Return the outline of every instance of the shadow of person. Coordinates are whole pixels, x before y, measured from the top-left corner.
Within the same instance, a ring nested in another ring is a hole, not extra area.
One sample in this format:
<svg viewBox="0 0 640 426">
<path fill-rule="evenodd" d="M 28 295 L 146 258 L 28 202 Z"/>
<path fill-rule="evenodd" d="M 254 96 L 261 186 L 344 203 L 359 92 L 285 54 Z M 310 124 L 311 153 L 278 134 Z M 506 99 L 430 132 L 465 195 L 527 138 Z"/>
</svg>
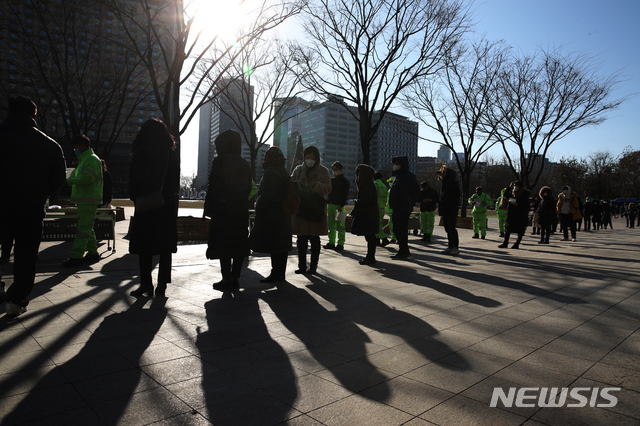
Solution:
<svg viewBox="0 0 640 426">
<path fill-rule="evenodd" d="M 453 348 L 446 343 L 437 338 L 438 331 L 422 319 L 404 311 L 392 308 L 368 293 L 353 285 L 345 285 L 327 277 L 320 279 L 316 277 L 310 279 L 314 283 L 307 288 L 335 306 L 337 314 L 351 317 L 353 322 L 375 331 L 402 339 L 406 343 L 406 347 L 419 354 L 428 360 L 437 362 L 445 368 L 453 368 L 454 363 L 457 368 L 470 369 L 470 363 Z M 353 313 L 359 309 L 354 304 L 354 300 L 362 309 L 358 315 Z M 440 363 L 439 360 L 447 356 L 447 363 Z"/>
<path fill-rule="evenodd" d="M 166 309 L 144 309 L 147 300 L 135 301 L 123 314 L 114 313 L 105 317 L 76 355 L 65 362 L 62 357 L 57 358 L 60 364 L 39 380 L 32 390 L 3 420 L 2 425 L 13 425 L 44 418 L 50 424 L 117 424 L 126 416 L 129 423 L 138 424 L 135 411 L 130 409 L 130 403 L 135 394 L 139 399 L 145 392 L 152 393 L 161 388 L 138 367 L 146 351 L 166 317 Z M 154 401 L 155 406 L 146 406 L 147 411 L 162 412 L 163 402 L 157 395 L 147 395 L 147 400 Z M 126 319 L 127 315 L 135 317 L 146 325 L 140 327 Z M 126 339 L 121 339 L 127 328 L 130 334 L 132 328 L 137 330 Z M 24 380 L 24 376 L 16 374 L 13 380 Z M 14 385 L 10 379 L 5 385 Z M 149 415 L 142 413 L 140 420 Z"/>
<path fill-rule="evenodd" d="M 378 398 L 383 401 L 389 397 L 390 391 L 387 382 L 390 378 L 372 364 L 368 358 L 367 344 L 370 340 L 365 332 L 352 322 L 342 317 L 339 312 L 328 310 L 305 290 L 296 287 L 289 283 L 279 283 L 276 290 L 265 292 L 260 298 L 266 302 L 282 324 L 302 342 L 307 349 L 302 353 L 295 353 L 296 356 L 301 355 L 308 358 L 297 363 L 296 367 L 340 385 L 355 393 L 377 385 L 379 389 Z M 320 280 L 317 275 L 310 275 L 309 279 L 313 281 Z"/>
<path fill-rule="evenodd" d="M 293 408 L 298 394 L 294 370 L 275 333 L 270 333 L 261 312 L 256 290 L 244 290 L 231 293 L 227 292 L 222 298 L 209 301 L 205 305 L 207 324 L 207 330 L 198 329 L 196 345 L 203 363 L 203 373 L 200 391 L 194 396 L 193 392 L 187 390 L 184 399 L 217 426 L 256 425 L 276 425 L 301 414 Z M 215 367 L 212 373 L 211 364 Z"/>
</svg>

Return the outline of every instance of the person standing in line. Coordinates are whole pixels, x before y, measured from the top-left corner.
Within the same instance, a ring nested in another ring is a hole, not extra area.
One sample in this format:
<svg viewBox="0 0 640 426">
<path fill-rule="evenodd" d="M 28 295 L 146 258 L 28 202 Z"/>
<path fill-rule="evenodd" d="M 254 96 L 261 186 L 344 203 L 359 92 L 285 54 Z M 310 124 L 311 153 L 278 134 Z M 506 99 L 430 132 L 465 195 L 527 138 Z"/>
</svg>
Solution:
<svg viewBox="0 0 640 426">
<path fill-rule="evenodd" d="M 579 232 L 581 231 L 582 220 L 583 212 L 583 208 L 584 208 L 582 200 L 580 196 L 576 193 L 575 195 L 578 201 L 578 206 L 579 206 L 578 210 L 580 214 L 580 218 L 576 220 L 575 221 L 576 231 Z"/>
<path fill-rule="evenodd" d="M 594 231 L 600 230 L 601 226 L 602 211 L 602 207 L 599 200 L 594 200 L 593 203 L 593 219 L 592 217 L 593 229 Z"/>
<path fill-rule="evenodd" d="M 568 235 L 569 229 L 571 232 L 571 238 L 574 243 L 576 240 L 576 221 L 581 218 L 579 208 L 579 203 L 576 195 L 571 192 L 571 188 L 567 185 L 564 185 L 561 192 L 558 197 L 557 209 L 558 215 L 563 225 L 563 237 L 561 241 L 569 241 Z"/>
<path fill-rule="evenodd" d="M 390 233 L 391 241 L 385 236 L 380 245 L 383 247 L 387 246 L 389 244 L 395 244 L 397 241 L 396 236 L 393 229 L 393 211 L 389 203 L 390 189 L 387 193 L 386 208 L 386 214 L 388 217 L 388 226 Z M 392 186 L 396 176 L 391 176 L 387 181 L 388 185 Z"/>
<path fill-rule="evenodd" d="M 282 151 L 279 147 L 273 146 L 266 151 L 262 167 L 264 172 L 260 185 L 255 210 L 255 223 L 251 231 L 250 238 L 251 249 L 255 252 L 262 253 L 269 253 L 271 260 L 271 273 L 259 281 L 264 282 L 280 282 L 285 280 L 288 254 L 292 249 L 292 225 L 291 216 L 283 211 L 283 204 L 290 178 L 285 166 L 286 160 Z"/>
<path fill-rule="evenodd" d="M 540 234 L 540 239 L 537 244 L 549 244 L 551 229 L 554 219 L 556 216 L 556 205 L 551 195 L 551 187 L 545 186 L 540 189 L 539 195 L 540 197 L 540 202 L 537 210 L 539 223 L 541 231 Z"/>
<path fill-rule="evenodd" d="M 438 177 L 442 182 L 442 189 L 440 195 L 440 201 L 438 205 L 438 211 L 442 219 L 448 240 L 448 247 L 440 253 L 442 254 L 459 255 L 459 238 L 456 226 L 460 196 L 460 187 L 456 180 L 457 174 L 454 169 L 449 169 L 445 164 L 437 171 Z"/>
<path fill-rule="evenodd" d="M 591 231 L 591 217 L 593 214 L 593 206 L 592 199 L 588 197 L 587 197 L 583 206 L 583 213 L 584 229 L 587 233 Z"/>
<path fill-rule="evenodd" d="M 154 288 L 152 280 L 153 264 L 153 256 L 159 256 L 157 283 L 155 290 L 155 297 L 164 297 L 167 285 L 171 280 L 172 254 L 177 252 L 177 223 L 179 180 L 179 161 L 175 151 L 175 140 L 164 123 L 154 118 L 149 118 L 142 126 L 133 142 L 131 149 L 132 158 L 129 174 L 129 196 L 134 201 L 135 211 L 131 219 L 129 250 L 130 254 L 137 254 L 140 274 L 140 286 L 129 294 L 137 298 L 146 294 L 150 297 L 154 297 Z M 142 198 L 160 191 L 162 204 L 154 208 L 143 209 Z"/>
<path fill-rule="evenodd" d="M 343 251 L 345 242 L 346 234 L 345 221 L 341 221 L 336 218 L 337 213 L 343 212 L 345 206 L 349 195 L 350 183 L 348 179 L 342 174 L 343 166 L 338 160 L 331 165 L 334 176 L 331 180 L 331 191 L 328 196 L 328 243 L 322 247 L 328 249 L 334 249 L 337 251 Z M 337 235 L 337 246 L 336 243 L 336 233 Z"/>
<path fill-rule="evenodd" d="M 380 172 L 376 172 L 374 178 L 374 183 L 376 187 L 377 195 L 377 201 L 379 212 L 379 225 L 380 231 L 375 235 L 378 240 L 377 245 L 383 245 L 380 243 L 386 239 L 388 244 L 388 242 L 386 234 L 383 230 L 384 224 L 384 219 L 387 202 L 388 194 L 388 189 L 386 185 L 382 180 L 382 175 Z"/>
<path fill-rule="evenodd" d="M 380 224 L 378 210 L 377 191 L 374 182 L 375 170 L 368 165 L 360 164 L 356 169 L 358 193 L 355 205 L 351 214 L 353 218 L 351 230 L 352 234 L 364 236 L 367 242 L 367 253 L 365 257 L 358 262 L 362 265 L 370 265 L 376 263 L 375 254 L 377 243 L 376 235 L 380 229 Z"/>
<path fill-rule="evenodd" d="M 506 218 L 507 217 L 508 199 L 505 199 L 505 193 L 507 190 L 507 188 L 502 188 L 500 197 L 496 200 L 495 209 L 497 213 L 499 229 L 499 237 L 503 238 L 504 237 Z"/>
<path fill-rule="evenodd" d="M 72 144 L 79 163 L 71 177 L 67 178 L 66 183 L 72 187 L 70 202 L 76 204 L 78 213 L 76 237 L 75 237 L 70 257 L 61 263 L 65 267 L 78 267 L 84 262 L 93 263 L 99 260 L 100 256 L 97 250 L 97 242 L 94 230 L 94 224 L 98 207 L 103 203 L 103 183 L 102 164 L 100 159 L 93 151 L 90 146 L 90 141 L 84 134 L 73 137 Z"/>
<path fill-rule="evenodd" d="M 395 179 L 389 193 L 389 204 L 393 211 L 392 221 L 399 247 L 398 252 L 394 255 L 390 257 L 395 260 L 406 260 L 410 259 L 410 253 L 408 243 L 408 228 L 409 218 L 420 195 L 420 186 L 414 174 L 409 171 L 409 162 L 407 156 L 401 156 L 392 159 L 393 163 L 393 173 Z"/>
<path fill-rule="evenodd" d="M 613 228 L 611 218 L 612 213 L 611 212 L 611 207 L 608 200 L 603 200 L 602 203 L 602 224 L 605 230 L 607 229 L 607 226 L 610 226 L 612 230 Z"/>
<path fill-rule="evenodd" d="M 292 217 L 292 232 L 297 236 L 298 268 L 294 273 L 298 274 L 313 274 L 317 272 L 320 253 L 320 236 L 328 235 L 327 207 L 323 197 L 331 192 L 331 181 L 328 169 L 321 164 L 319 150 L 314 146 L 310 145 L 303 149 L 304 162 L 296 167 L 291 175 L 292 181 L 297 182 L 299 186 L 301 195 L 300 212 Z M 309 243 L 311 247 L 311 256 L 309 268 L 307 270 L 306 255 Z"/>
<path fill-rule="evenodd" d="M 37 129 L 37 106 L 30 100 L 23 97 L 9 98 L 8 111 L 9 115 L 0 125 L 0 235 L 4 236 L 8 230 L 15 239 L 13 266 L 13 282 L 5 293 L 4 287 L 0 288 L 0 303 L 6 302 L 6 315 L 12 317 L 27 312 L 28 298 L 34 288 L 38 252 L 42 237 L 46 200 L 65 182 L 66 170 L 66 161 L 60 145 Z M 29 189 L 29 196 L 25 197 L 24 188 Z"/>
<path fill-rule="evenodd" d="M 480 233 L 482 239 L 486 239 L 487 225 L 487 208 L 491 200 L 487 193 L 483 193 L 482 187 L 478 186 L 475 193 L 468 199 L 468 203 L 473 206 L 472 213 L 473 218 L 474 234 L 472 238 L 478 239 Z"/>
<path fill-rule="evenodd" d="M 219 259 L 220 263 L 222 280 L 213 284 L 213 288 L 222 291 L 239 290 L 239 280 L 244 260 L 250 253 L 248 226 L 249 220 L 249 197 L 253 187 L 251 168 L 250 164 L 241 156 L 242 144 L 240 133 L 234 130 L 226 130 L 216 137 L 214 141 L 217 155 L 212 162 L 207 193 L 205 201 L 205 215 L 211 218 L 206 259 Z"/>
<path fill-rule="evenodd" d="M 629 225 L 627 225 L 631 228 L 635 228 L 635 222 L 637 215 L 637 209 L 635 203 L 630 203 L 628 204 L 627 213 L 628 221 Z"/>
<path fill-rule="evenodd" d="M 529 191 L 525 190 L 522 180 L 511 184 L 507 193 L 510 195 L 508 208 L 507 212 L 506 229 L 504 241 L 498 248 L 507 248 L 511 234 L 517 234 L 517 241 L 513 244 L 512 249 L 518 249 L 527 227 L 529 207 Z"/>
<path fill-rule="evenodd" d="M 538 211 L 541 200 L 538 194 L 533 196 L 533 199 L 530 204 L 531 219 L 532 227 L 532 231 L 531 235 L 540 235 L 541 231 L 541 228 L 539 224 L 539 215 Z"/>
<path fill-rule="evenodd" d="M 431 242 L 431 237 L 433 233 L 437 203 L 439 195 L 437 190 L 431 187 L 428 182 L 425 181 L 421 183 L 420 202 L 420 220 L 423 236 L 422 241 L 429 243 Z"/>
</svg>

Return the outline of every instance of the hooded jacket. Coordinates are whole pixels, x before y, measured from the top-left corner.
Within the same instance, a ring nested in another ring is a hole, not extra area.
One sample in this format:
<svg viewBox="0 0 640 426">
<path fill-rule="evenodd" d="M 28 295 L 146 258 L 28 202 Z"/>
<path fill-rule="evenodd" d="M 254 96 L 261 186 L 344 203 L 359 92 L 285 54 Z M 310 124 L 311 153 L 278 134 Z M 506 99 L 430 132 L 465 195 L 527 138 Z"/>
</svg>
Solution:
<svg viewBox="0 0 640 426">
<path fill-rule="evenodd" d="M 570 200 L 570 212 L 574 220 L 578 220 L 582 218 L 579 207 L 579 203 L 578 199 L 572 191 L 569 186 L 568 189 Z M 559 218 L 560 216 L 565 198 L 564 192 L 561 192 L 558 196 L 557 209 L 557 214 Z"/>
<path fill-rule="evenodd" d="M 304 161 L 295 168 L 291 176 L 292 181 L 297 182 L 301 191 L 311 191 L 317 194 L 318 196 L 323 197 L 331 192 L 331 179 L 328 169 L 321 164 L 319 152 L 316 146 L 307 146 L 304 150 L 304 155 L 313 154 L 316 161 L 313 167 L 308 167 Z M 325 204 L 323 218 L 321 222 L 312 222 L 297 215 L 292 216 L 292 232 L 296 235 L 309 235 L 313 236 L 328 235 L 327 209 Z"/>
<path fill-rule="evenodd" d="M 457 216 L 458 212 L 458 206 L 460 199 L 460 190 L 458 182 L 456 181 L 457 173 L 452 169 L 447 168 L 444 176 L 442 179 L 442 188 L 440 196 L 440 202 L 438 208 L 438 212 L 440 216 Z"/>
<path fill-rule="evenodd" d="M 551 195 L 551 187 L 545 186 L 540 189 L 539 194 L 541 200 L 537 210 L 538 214 L 538 223 L 543 226 L 548 225 L 552 225 L 555 220 L 556 214 L 556 208 L 555 203 Z"/>
<path fill-rule="evenodd" d="M 379 232 L 380 224 L 378 210 L 378 196 L 376 186 L 374 182 L 375 170 L 367 164 L 361 164 L 356 167 L 358 192 L 353 214 L 354 219 L 351 230 L 352 234 L 360 235 L 375 234 Z"/>
<path fill-rule="evenodd" d="M 400 163 L 400 169 L 392 171 L 395 178 L 389 192 L 389 205 L 392 210 L 411 212 L 417 201 L 419 200 L 421 188 L 414 174 L 409 171 L 408 156 L 394 157 L 392 161 Z"/>
<path fill-rule="evenodd" d="M 241 157 L 241 139 L 238 131 L 228 130 L 219 135 L 215 141 L 217 156 L 213 161 L 209 178 L 209 185 L 205 202 L 206 210 L 205 214 L 211 217 L 207 255 L 208 259 L 244 257 L 250 255 L 248 236 L 249 205 L 248 198 L 252 188 L 251 168 L 248 162 Z"/>
</svg>

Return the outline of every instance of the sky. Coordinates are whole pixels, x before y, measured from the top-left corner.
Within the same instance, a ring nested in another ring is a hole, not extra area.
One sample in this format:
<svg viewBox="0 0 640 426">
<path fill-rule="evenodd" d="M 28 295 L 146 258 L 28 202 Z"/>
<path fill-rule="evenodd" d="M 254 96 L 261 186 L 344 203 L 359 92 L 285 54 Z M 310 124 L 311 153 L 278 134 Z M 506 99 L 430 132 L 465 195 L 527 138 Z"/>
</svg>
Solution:
<svg viewBox="0 0 640 426">
<path fill-rule="evenodd" d="M 558 161 L 563 157 L 572 156 L 584 158 L 596 152 L 609 151 L 615 158 L 627 145 L 636 150 L 640 149 L 640 24 L 640 0 L 536 0 L 478 0 L 472 6 L 475 24 L 474 31 L 490 40 L 501 40 L 526 54 L 533 53 L 537 47 L 552 49 L 562 47 L 565 51 L 578 52 L 594 57 L 596 62 L 601 65 L 599 72 L 603 77 L 619 72 L 622 81 L 612 94 L 612 99 L 630 96 L 619 108 L 609 113 L 605 122 L 595 127 L 587 127 L 573 132 L 550 146 L 549 157 L 551 161 Z M 196 171 L 197 161 L 198 120 L 194 119 L 182 138 L 182 175 L 190 175 Z M 435 156 L 439 145 L 420 141 L 418 151 L 419 156 Z M 489 154 L 496 158 L 502 157 L 501 149 L 495 147 Z M 392 108 L 393 112 L 406 115 L 404 111 Z"/>
</svg>

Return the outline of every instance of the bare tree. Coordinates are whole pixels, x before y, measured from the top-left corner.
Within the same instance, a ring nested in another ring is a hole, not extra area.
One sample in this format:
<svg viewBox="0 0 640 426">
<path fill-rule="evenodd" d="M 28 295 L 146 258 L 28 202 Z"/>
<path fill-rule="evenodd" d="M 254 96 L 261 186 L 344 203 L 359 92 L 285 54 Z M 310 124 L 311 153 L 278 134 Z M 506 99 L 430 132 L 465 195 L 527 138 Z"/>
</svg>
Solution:
<svg viewBox="0 0 640 426">
<path fill-rule="evenodd" d="M 549 148 L 555 142 L 573 131 L 586 126 L 598 125 L 604 121 L 608 112 L 618 107 L 626 98 L 610 100 L 612 91 L 620 81 L 617 73 L 603 78 L 597 74 L 599 69 L 592 59 L 581 54 L 564 53 L 560 49 L 550 51 L 538 50 L 534 55 L 513 58 L 509 68 L 504 71 L 494 90 L 495 99 L 488 123 L 490 128 L 497 128 L 496 136 L 502 147 L 513 173 L 530 189 L 536 185 L 542 173 Z M 509 152 L 514 147 L 517 153 Z"/>
<path fill-rule="evenodd" d="M 616 181 L 616 160 L 610 152 L 604 151 L 590 154 L 586 160 L 588 168 L 586 176 L 586 184 L 591 196 L 601 199 L 611 199 L 617 186 Z"/>
<path fill-rule="evenodd" d="M 238 35 L 233 43 L 225 43 L 219 34 L 206 39 L 205 24 L 200 25 L 200 30 L 196 31 L 195 21 L 201 15 L 193 1 L 175 0 L 135 0 L 124 2 L 120 0 L 102 0 L 123 24 L 124 33 L 149 74 L 153 92 L 164 121 L 173 135 L 179 139 L 195 116 L 199 108 L 211 98 L 215 85 L 202 89 L 204 82 L 216 82 L 230 69 L 217 66 L 223 62 L 230 67 L 241 54 L 247 45 L 300 11 L 300 7 L 295 0 L 262 1 L 243 29 L 238 29 Z M 205 59 L 209 60 L 206 67 L 200 66 Z"/>
<path fill-rule="evenodd" d="M 627 198 L 634 197 L 640 193 L 640 150 L 633 150 L 631 146 L 626 146 L 618 160 L 616 171 L 618 186 L 617 190 L 619 191 L 616 195 Z"/>
<path fill-rule="evenodd" d="M 64 139 L 70 140 L 73 135 L 83 133 L 91 136 L 92 146 L 103 158 L 107 158 L 112 146 L 119 136 L 138 103 L 150 94 L 141 82 L 136 88 L 130 82 L 145 72 L 138 60 L 130 61 L 126 60 L 126 46 L 122 45 L 112 51 L 113 43 L 105 37 L 109 28 L 100 14 L 104 12 L 96 1 L 67 0 L 56 2 L 40 0 L 31 0 L 29 4 L 30 13 L 26 13 L 24 4 L 9 2 L 13 31 L 20 44 L 20 60 L 14 64 L 24 83 L 20 91 L 35 99 L 39 107 L 39 123 L 46 132 L 59 140 Z M 17 89 L 3 83 L 4 96 L 15 95 Z"/>
<path fill-rule="evenodd" d="M 470 191 L 472 176 L 479 159 L 498 141 L 494 138 L 495 128 L 483 125 L 494 98 L 492 89 L 504 66 L 507 49 L 502 42 L 492 42 L 481 40 L 470 45 L 451 51 L 446 57 L 446 67 L 433 78 L 422 78 L 416 81 L 403 97 L 403 104 L 412 112 L 414 116 L 437 135 L 438 139 L 424 138 L 428 141 L 449 147 L 453 153 L 461 176 L 463 207 L 461 213 L 462 217 L 466 217 L 466 206 Z M 459 152 L 463 152 L 463 157 L 459 157 Z"/>
<path fill-rule="evenodd" d="M 256 167 L 258 151 L 273 137 L 275 130 L 274 121 L 290 108 L 291 103 L 304 92 L 300 82 L 308 70 L 299 69 L 299 64 L 295 61 L 291 44 L 274 39 L 254 39 L 231 64 L 221 64 L 229 77 L 218 81 L 213 101 L 232 122 L 243 137 L 249 148 L 251 166 L 254 180 L 256 176 Z M 296 113 L 286 118 L 290 119 L 301 113 L 306 108 L 298 108 Z"/>
<path fill-rule="evenodd" d="M 459 0 L 355 0 L 317 0 L 312 2 L 306 10 L 304 29 L 310 40 L 308 48 L 302 48 L 298 57 L 310 72 L 305 84 L 309 89 L 322 97 L 343 105 L 359 122 L 360 139 L 364 163 L 370 164 L 370 143 L 384 117 L 403 90 L 416 80 L 437 73 L 444 65 L 444 60 L 458 43 L 468 26 L 468 11 Z M 352 113 L 347 103 L 355 104 L 356 108 Z"/>
<path fill-rule="evenodd" d="M 569 185 L 574 193 L 581 195 L 582 197 L 589 196 L 591 192 L 586 177 L 589 171 L 589 167 L 587 163 L 584 159 L 573 157 L 562 157 L 555 171 L 555 180 L 558 184 L 550 186 L 556 191 L 559 191 L 561 185 Z"/>
</svg>

